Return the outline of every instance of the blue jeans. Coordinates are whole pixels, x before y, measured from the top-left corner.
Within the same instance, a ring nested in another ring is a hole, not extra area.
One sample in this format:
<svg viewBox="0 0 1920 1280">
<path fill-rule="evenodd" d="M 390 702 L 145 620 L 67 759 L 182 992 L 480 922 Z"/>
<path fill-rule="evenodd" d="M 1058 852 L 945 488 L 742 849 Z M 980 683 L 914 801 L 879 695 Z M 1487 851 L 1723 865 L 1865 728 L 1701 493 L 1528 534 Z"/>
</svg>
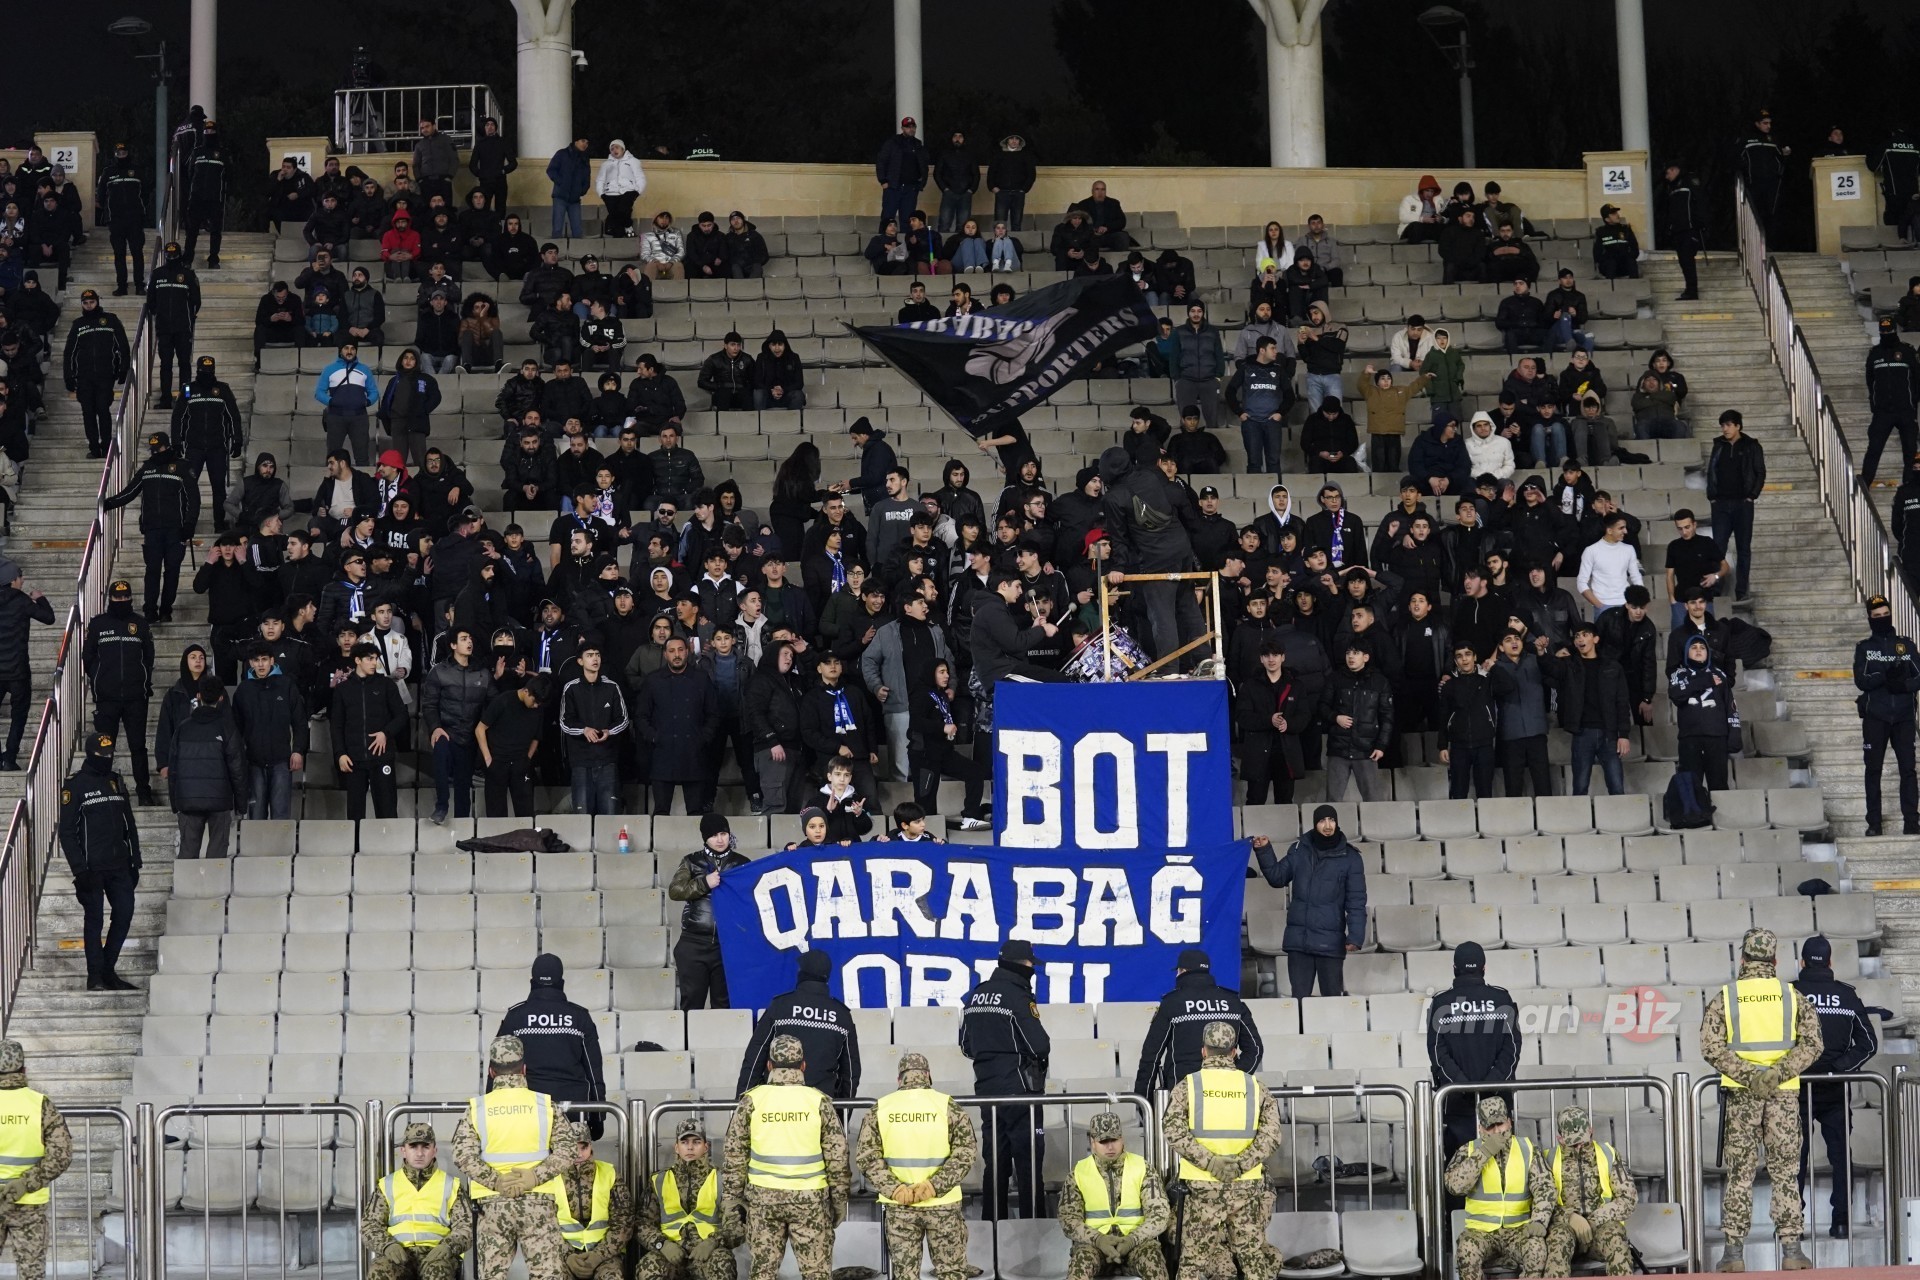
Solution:
<svg viewBox="0 0 1920 1280">
<path fill-rule="evenodd" d="M 972 216 L 973 193 L 962 191 L 942 192 L 938 214 L 937 229 L 943 233 L 958 231 L 966 220 Z"/>
<path fill-rule="evenodd" d="M 994 222 L 1005 221 L 1010 233 L 1016 233 L 1021 230 L 1026 192 L 1004 189 L 994 195 Z"/>
<path fill-rule="evenodd" d="M 576 765 L 571 767 L 571 789 L 574 812 L 582 814 L 611 814 L 616 812 L 617 796 L 617 764 L 611 763 L 595 765 Z"/>
<path fill-rule="evenodd" d="M 551 234 L 554 238 L 569 237 L 579 238 L 583 235 L 582 208 L 580 200 L 555 197 L 551 201 L 552 211 Z"/>
<path fill-rule="evenodd" d="M 1557 419 L 1551 423 L 1537 422 L 1529 429 L 1530 450 L 1534 467 L 1552 467 L 1567 455 L 1567 437 L 1564 423 Z M 1550 445 L 1551 453 L 1547 452 Z"/>
<path fill-rule="evenodd" d="M 1572 795 L 1583 796 L 1588 794 L 1591 770 L 1595 763 L 1600 765 L 1609 796 L 1624 793 L 1624 775 L 1622 762 L 1613 739 L 1607 737 L 1602 728 L 1576 730 L 1572 738 Z"/>
<path fill-rule="evenodd" d="M 254 820 L 285 820 L 290 818 L 291 783 L 289 762 L 281 761 L 273 764 L 249 764 L 250 795 L 248 817 Z"/>
<path fill-rule="evenodd" d="M 1561 319 L 1553 322 L 1549 329 L 1549 345 L 1555 349 L 1578 342 L 1590 356 L 1594 350 L 1595 343 L 1593 336 L 1585 330 L 1574 330 L 1571 317 L 1563 315 Z"/>
<path fill-rule="evenodd" d="M 1240 425 L 1248 459 L 1247 468 L 1248 473 L 1258 473 L 1269 470 L 1278 478 L 1281 474 L 1281 452 L 1285 424 L 1274 419 L 1249 416 Z"/>
<path fill-rule="evenodd" d="M 1340 374 L 1318 374 L 1308 373 L 1305 380 L 1307 409 L 1308 413 L 1317 412 L 1326 397 L 1331 396 L 1338 400 L 1343 398 L 1344 384 Z"/>
<path fill-rule="evenodd" d="M 907 233 L 909 216 L 918 208 L 920 188 L 896 184 L 884 187 L 880 217 L 881 229 L 889 219 L 895 222 L 902 237 Z"/>
<path fill-rule="evenodd" d="M 471 742 L 461 744 L 449 737 L 433 743 L 433 753 L 436 811 L 448 810 L 451 791 L 453 816 L 464 818 L 470 815 L 472 798 L 472 778 L 476 745 Z"/>
<path fill-rule="evenodd" d="M 1711 503 L 1714 541 L 1723 559 L 1735 568 L 1734 598 L 1739 599 L 1749 596 L 1749 574 L 1754 513 L 1754 503 L 1744 500 L 1716 500 Z M 1730 543 L 1737 538 L 1740 545 L 1737 561 L 1729 552 Z"/>
</svg>

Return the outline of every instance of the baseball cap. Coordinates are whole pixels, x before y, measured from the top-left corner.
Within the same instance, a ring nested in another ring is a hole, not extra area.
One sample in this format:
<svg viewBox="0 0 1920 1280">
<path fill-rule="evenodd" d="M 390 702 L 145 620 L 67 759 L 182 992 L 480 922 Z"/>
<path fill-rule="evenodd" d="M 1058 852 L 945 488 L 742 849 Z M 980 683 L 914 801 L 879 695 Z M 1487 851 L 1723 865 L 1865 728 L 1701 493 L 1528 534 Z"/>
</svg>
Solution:
<svg viewBox="0 0 1920 1280">
<path fill-rule="evenodd" d="M 917 122 L 912 116 L 902 117 L 901 123 L 901 127 L 917 127 Z"/>
<path fill-rule="evenodd" d="M 543 953 L 536 958 L 531 967 L 531 980 L 534 985 L 551 987 L 560 985 L 564 977 L 564 968 L 562 960 L 558 957 L 549 953 Z"/>
<path fill-rule="evenodd" d="M 1197 948 L 1189 948 L 1181 952 L 1176 963 L 1177 968 L 1187 970 L 1205 970 L 1211 968 L 1211 961 L 1207 952 Z"/>
<path fill-rule="evenodd" d="M 1201 489 L 1198 495 L 1200 499 L 1215 498 L 1219 498 L 1220 494 L 1218 488 L 1211 486 L 1206 486 Z"/>
<path fill-rule="evenodd" d="M 1036 958 L 1030 941 L 1023 939 L 1014 939 L 1004 943 L 1000 949 L 998 958 L 1002 962 L 1032 964 Z"/>
</svg>

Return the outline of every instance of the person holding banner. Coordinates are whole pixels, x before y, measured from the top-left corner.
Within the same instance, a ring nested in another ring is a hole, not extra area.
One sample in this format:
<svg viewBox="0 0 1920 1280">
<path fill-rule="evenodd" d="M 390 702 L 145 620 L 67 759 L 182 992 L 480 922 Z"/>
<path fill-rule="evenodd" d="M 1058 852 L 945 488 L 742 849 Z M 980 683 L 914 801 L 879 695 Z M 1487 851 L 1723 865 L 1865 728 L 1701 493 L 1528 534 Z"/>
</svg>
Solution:
<svg viewBox="0 0 1920 1280">
<path fill-rule="evenodd" d="M 971 1118 L 951 1097 L 932 1089 L 930 1066 L 923 1053 L 902 1054 L 897 1067 L 898 1089 L 878 1099 L 863 1122 L 855 1148 L 855 1163 L 882 1199 L 887 1249 L 893 1274 L 904 1278 L 921 1274 L 924 1241 L 934 1280 L 970 1280 L 967 1253 L 968 1232 L 962 1206 L 961 1182 L 970 1171 L 978 1153 L 978 1137 Z"/>
<path fill-rule="evenodd" d="M 975 1065 L 975 1095 L 986 1097 L 1016 1097 L 1044 1092 L 1051 1042 L 1034 1000 L 1035 955 L 1030 941 L 1015 938 L 1002 944 L 993 976 L 971 989 L 964 1002 L 959 1042 L 962 1051 Z M 992 1161 L 983 1216 L 992 1222 L 1008 1218 L 1008 1184 L 1011 1179 L 1020 1218 L 1040 1217 L 1044 1197 L 1039 1178 L 1045 1154 L 1041 1107 L 1024 1104 L 993 1104 Z"/>
<path fill-rule="evenodd" d="M 1093 1280 L 1098 1276 L 1124 1274 L 1147 1280 L 1166 1280 L 1167 1268 L 1160 1241 L 1173 1219 L 1162 1181 L 1152 1173 L 1143 1156 L 1126 1151 L 1120 1115 L 1107 1110 L 1091 1117 L 1088 1124 L 1089 1156 L 1078 1163 L 1060 1189 L 1057 1215 L 1072 1248 L 1065 1280 Z"/>
<path fill-rule="evenodd" d="M 1278 1271 L 1265 1241 L 1266 1224 L 1272 1213 L 1272 1195 L 1264 1180 L 1263 1163 L 1281 1144 L 1281 1123 L 1277 1101 L 1252 1075 L 1237 1069 L 1238 1036 L 1231 1022 L 1210 1022 L 1204 1027 L 1201 1066 L 1169 1094 L 1162 1133 L 1180 1162 L 1179 1175 L 1187 1195 L 1180 1214 L 1180 1280 L 1230 1273 L 1237 1261 L 1244 1280 L 1273 1280 Z"/>
<path fill-rule="evenodd" d="M 824 1094 L 805 1085 L 805 1054 L 798 1039 L 781 1034 L 769 1045 L 769 1081 L 745 1093 L 734 1111 L 724 1141 L 722 1171 L 722 1217 L 744 1212 L 752 1280 L 775 1280 L 790 1242 L 802 1280 L 831 1280 L 834 1229 L 846 1218 L 852 1175 L 845 1134 L 837 1111 Z"/>
<path fill-rule="evenodd" d="M 991 591 L 999 600 L 985 600 L 976 605 L 971 630 L 974 664 L 970 686 L 976 702 L 976 734 L 985 735 L 992 733 L 994 685 L 1009 676 L 1050 683 L 1071 682 L 1066 674 L 1026 661 L 1029 652 L 1055 636 L 1060 629 L 1045 618 L 1034 621 L 1023 605 L 1016 611 L 1026 588 L 1019 574 L 996 570 L 991 579 Z"/>
</svg>

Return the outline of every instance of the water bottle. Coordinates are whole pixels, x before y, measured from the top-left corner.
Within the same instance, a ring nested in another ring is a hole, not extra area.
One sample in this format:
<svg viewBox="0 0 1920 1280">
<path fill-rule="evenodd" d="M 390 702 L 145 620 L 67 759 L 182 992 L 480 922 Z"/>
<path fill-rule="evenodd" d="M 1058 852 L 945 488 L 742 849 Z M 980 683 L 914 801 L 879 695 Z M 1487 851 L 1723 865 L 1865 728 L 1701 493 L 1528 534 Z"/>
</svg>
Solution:
<svg viewBox="0 0 1920 1280">
<path fill-rule="evenodd" d="M 619 830 L 617 842 L 618 852 L 623 855 L 629 854 L 631 850 L 630 839 L 628 828 L 624 824 Z"/>
</svg>

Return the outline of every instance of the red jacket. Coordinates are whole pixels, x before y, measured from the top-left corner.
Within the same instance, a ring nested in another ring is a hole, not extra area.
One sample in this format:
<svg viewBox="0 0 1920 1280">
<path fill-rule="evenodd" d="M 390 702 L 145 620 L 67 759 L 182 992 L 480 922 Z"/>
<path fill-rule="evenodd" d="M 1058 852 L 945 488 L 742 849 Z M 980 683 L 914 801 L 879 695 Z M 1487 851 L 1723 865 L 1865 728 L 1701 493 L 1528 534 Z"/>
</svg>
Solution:
<svg viewBox="0 0 1920 1280">
<path fill-rule="evenodd" d="M 421 245 L 420 235 L 409 227 L 401 227 L 397 225 L 382 235 L 381 244 L 381 257 L 383 261 L 389 260 L 394 253 L 403 252 L 414 258 L 419 256 Z"/>
</svg>

